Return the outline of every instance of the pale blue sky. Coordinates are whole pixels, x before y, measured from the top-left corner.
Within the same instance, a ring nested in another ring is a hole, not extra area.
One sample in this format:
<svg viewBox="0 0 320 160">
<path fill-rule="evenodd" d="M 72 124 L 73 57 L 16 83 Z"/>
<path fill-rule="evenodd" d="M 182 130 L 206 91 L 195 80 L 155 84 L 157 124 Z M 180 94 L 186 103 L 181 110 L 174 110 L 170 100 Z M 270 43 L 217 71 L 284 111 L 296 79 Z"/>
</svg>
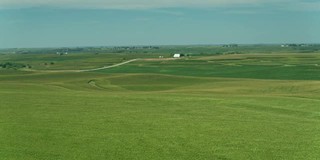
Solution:
<svg viewBox="0 0 320 160">
<path fill-rule="evenodd" d="M 75 0 L 40 1 L 32 0 L 0 0 L 0 48 L 25 47 L 52 47 L 93 46 L 134 45 L 170 45 L 193 44 L 254 43 L 320 43 L 320 0 L 281 0 L 277 1 L 255 0 L 204 0 L 200 1 L 182 0 L 163 1 L 147 0 L 95 0 L 91 1 Z"/>
</svg>

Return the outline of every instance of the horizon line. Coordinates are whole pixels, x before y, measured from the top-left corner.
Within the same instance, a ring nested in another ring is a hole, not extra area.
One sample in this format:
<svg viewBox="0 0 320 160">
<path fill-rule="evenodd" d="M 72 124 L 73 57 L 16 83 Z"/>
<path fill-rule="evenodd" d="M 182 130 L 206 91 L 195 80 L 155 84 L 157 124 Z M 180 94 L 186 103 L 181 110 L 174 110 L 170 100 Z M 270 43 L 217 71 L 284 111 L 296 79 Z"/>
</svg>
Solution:
<svg viewBox="0 0 320 160">
<path fill-rule="evenodd" d="M 228 43 L 210 44 L 155 44 L 149 45 L 145 44 L 133 45 L 100 45 L 84 46 L 86 45 L 80 46 L 66 46 L 48 47 L 8 47 L 4 48 L 0 47 L 0 50 L 13 49 L 47 49 L 66 48 L 92 48 L 90 47 L 97 48 L 102 47 L 106 48 L 117 47 L 144 47 L 148 46 L 159 47 L 164 46 L 162 47 L 169 46 L 214 46 L 229 45 L 234 44 L 242 46 L 249 45 L 276 45 L 295 44 L 299 44 L 316 45 L 320 45 L 320 42 L 312 43 L 306 43 L 300 42 L 298 43 Z"/>
</svg>

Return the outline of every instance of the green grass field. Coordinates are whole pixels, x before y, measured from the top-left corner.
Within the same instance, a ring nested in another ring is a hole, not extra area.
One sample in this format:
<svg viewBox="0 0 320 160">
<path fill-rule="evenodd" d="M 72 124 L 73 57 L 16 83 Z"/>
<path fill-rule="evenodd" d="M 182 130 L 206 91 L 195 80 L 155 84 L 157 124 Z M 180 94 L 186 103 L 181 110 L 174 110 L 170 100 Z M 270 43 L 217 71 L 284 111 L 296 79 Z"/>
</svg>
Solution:
<svg viewBox="0 0 320 160">
<path fill-rule="evenodd" d="M 221 160 L 258 159 L 315 160 L 320 158 L 320 53 L 284 53 L 275 53 L 212 55 L 198 55 L 177 60 L 157 59 L 161 53 L 147 54 L 72 54 L 62 57 L 50 54 L 0 54 L 0 62 L 10 62 L 30 64 L 33 70 L 25 71 L 18 69 L 0 69 L 0 159 L 6 160 L 19 159 L 23 160 L 44 159 L 52 160 L 65 159 L 138 159 L 214 159 Z M 135 58 L 143 59 L 113 68 L 91 72 L 44 72 L 48 70 L 88 69 L 120 63 Z"/>
</svg>

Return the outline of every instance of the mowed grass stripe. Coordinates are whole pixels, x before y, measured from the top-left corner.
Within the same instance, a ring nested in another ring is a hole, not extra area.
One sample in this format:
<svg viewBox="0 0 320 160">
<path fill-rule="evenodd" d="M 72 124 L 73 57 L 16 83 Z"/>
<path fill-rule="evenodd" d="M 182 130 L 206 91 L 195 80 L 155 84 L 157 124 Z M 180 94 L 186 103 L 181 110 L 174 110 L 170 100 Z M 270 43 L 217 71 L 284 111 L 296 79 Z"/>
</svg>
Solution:
<svg viewBox="0 0 320 160">
<path fill-rule="evenodd" d="M 94 158 L 134 158 L 138 159 L 175 157 L 186 158 L 214 158 L 218 156 L 243 159 L 248 158 L 264 158 L 268 153 L 270 158 L 302 158 L 307 154 L 314 158 L 318 155 L 316 149 L 318 142 L 313 140 L 317 138 L 319 121 L 305 120 L 302 115 L 296 116 L 281 112 L 268 111 L 264 106 L 273 105 L 267 103 L 262 107 L 258 105 L 260 101 L 248 103 L 247 106 L 254 105 L 254 108 L 243 108 L 241 100 L 235 97 L 227 98 L 209 99 L 193 98 L 177 95 L 161 95 L 155 96 L 146 94 L 142 95 L 110 96 L 99 96 L 95 97 L 77 93 L 77 96 L 64 94 L 60 95 L 50 94 L 40 96 L 31 94 L 15 95 L 22 98 L 17 101 L 24 100 L 25 104 L 33 104 L 26 106 L 21 103 L 7 103 L 8 110 L 2 108 L 2 116 L 6 119 L 1 124 L 6 132 L 0 132 L 6 136 L 9 131 L 14 139 L 1 139 L 2 143 L 19 148 L 24 148 L 24 154 L 31 154 L 33 149 L 39 158 L 52 157 L 46 148 L 50 147 L 53 153 L 59 153 L 55 158 L 79 159 Z M 13 100 L 8 97 L 0 96 L 8 101 Z M 274 100 L 282 103 L 281 97 Z M 62 150 L 69 150 L 68 154 Z M 15 116 L 10 118 L 6 115 Z M 25 142 L 20 145 L 19 141 Z M 38 97 L 36 102 L 34 96 Z M 38 151 L 44 150 L 42 154 Z M 306 100 L 299 103 L 306 103 Z M 286 105 L 293 105 L 293 102 Z M 101 151 L 97 152 L 98 147 Z"/>
</svg>

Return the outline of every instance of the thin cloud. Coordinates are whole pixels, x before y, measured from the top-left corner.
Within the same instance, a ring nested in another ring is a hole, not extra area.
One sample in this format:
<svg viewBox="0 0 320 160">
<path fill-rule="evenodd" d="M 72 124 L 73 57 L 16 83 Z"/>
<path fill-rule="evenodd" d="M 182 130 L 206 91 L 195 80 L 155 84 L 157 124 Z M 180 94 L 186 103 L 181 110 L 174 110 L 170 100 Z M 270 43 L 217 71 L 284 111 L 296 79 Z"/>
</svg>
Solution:
<svg viewBox="0 0 320 160">
<path fill-rule="evenodd" d="M 31 7 L 48 6 L 70 8 L 97 8 L 120 9 L 141 9 L 158 8 L 181 7 L 216 7 L 220 6 L 241 5 L 257 4 L 275 2 L 275 0 L 216 0 L 200 0 L 196 1 L 192 0 L 160 0 L 162 1 L 156 0 L 89 0 L 91 1 L 85 0 L 0 0 L 0 6 L 5 7 Z"/>
<path fill-rule="evenodd" d="M 151 9 L 174 8 L 206 8 L 229 7 L 258 6 L 268 6 L 280 9 L 293 9 L 297 8 L 307 10 L 320 10 L 320 2 L 313 0 L 197 0 L 199 1 L 191 0 L 89 0 L 27 0 L 0 0 L 0 8 L 6 9 L 7 8 L 18 8 L 41 7 L 47 7 L 68 8 L 91 9 Z"/>
<path fill-rule="evenodd" d="M 288 10 L 289 9 L 300 11 L 320 11 L 320 2 L 304 1 L 306 2 L 300 2 L 290 6 L 288 6 Z"/>
</svg>

